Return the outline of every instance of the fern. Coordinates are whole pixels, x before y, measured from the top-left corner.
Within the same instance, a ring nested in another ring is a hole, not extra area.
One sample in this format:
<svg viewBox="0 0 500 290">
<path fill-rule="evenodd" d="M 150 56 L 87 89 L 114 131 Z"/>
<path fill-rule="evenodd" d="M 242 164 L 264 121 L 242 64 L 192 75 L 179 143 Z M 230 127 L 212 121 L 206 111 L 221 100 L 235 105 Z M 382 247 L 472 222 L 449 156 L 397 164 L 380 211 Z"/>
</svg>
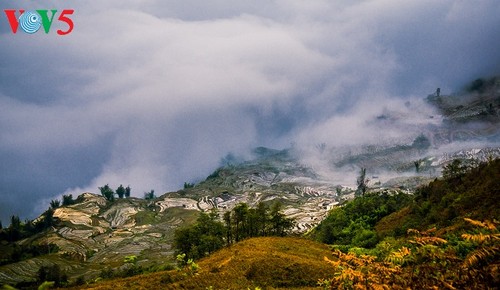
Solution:
<svg viewBox="0 0 500 290">
<path fill-rule="evenodd" d="M 500 253 L 500 246 L 498 245 L 492 245 L 494 246 L 484 247 L 480 248 L 474 251 L 470 254 L 468 256 L 464 261 L 464 265 L 466 268 L 470 268 L 475 266 L 494 257 L 499 253 Z"/>
<path fill-rule="evenodd" d="M 479 227 L 486 231 L 485 233 L 481 232 L 474 234 L 462 234 L 462 238 L 466 240 L 471 241 L 477 244 L 478 248 L 469 254 L 464 261 L 462 265 L 465 269 L 469 269 L 487 264 L 487 262 L 492 260 L 500 254 L 500 235 L 494 222 L 492 222 L 487 220 L 483 222 L 467 218 L 463 219 L 476 227 Z M 494 275 L 493 271 L 498 271 L 489 267 L 489 272 Z"/>
<path fill-rule="evenodd" d="M 464 218 L 464 220 L 475 226 L 484 228 L 485 229 L 492 231 L 495 231 L 497 228 L 495 224 L 493 222 L 486 220 L 483 222 L 475 220 L 468 218 Z"/>
</svg>

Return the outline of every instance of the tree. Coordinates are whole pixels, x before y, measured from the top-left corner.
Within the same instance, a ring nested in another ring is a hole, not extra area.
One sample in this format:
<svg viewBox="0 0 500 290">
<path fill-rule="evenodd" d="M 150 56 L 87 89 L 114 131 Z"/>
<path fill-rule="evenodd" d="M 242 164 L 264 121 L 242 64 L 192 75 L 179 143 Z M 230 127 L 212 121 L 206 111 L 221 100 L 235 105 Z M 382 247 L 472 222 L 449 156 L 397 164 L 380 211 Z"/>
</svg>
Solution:
<svg viewBox="0 0 500 290">
<path fill-rule="evenodd" d="M 49 208 L 44 214 L 44 221 L 43 219 L 44 224 L 44 228 L 48 228 L 54 224 L 54 216 L 53 218 L 54 210 L 51 208 Z"/>
<path fill-rule="evenodd" d="M 234 215 L 235 233 L 235 239 L 237 242 L 246 237 L 246 222 L 248 210 L 248 205 L 245 203 L 241 203 L 237 205 L 236 205 L 234 209 L 233 210 Z"/>
<path fill-rule="evenodd" d="M 99 187 L 99 189 L 102 195 L 109 201 L 114 201 L 114 191 L 110 188 L 108 184 L 107 184 L 102 187 Z"/>
<path fill-rule="evenodd" d="M 294 224 L 293 220 L 286 217 L 282 212 L 282 204 L 278 201 L 273 204 L 270 211 L 270 226 L 272 234 L 278 236 L 285 236 L 288 231 L 293 228 Z"/>
<path fill-rule="evenodd" d="M 58 287 L 62 286 L 62 284 L 67 282 L 69 280 L 68 279 L 67 275 L 62 272 L 59 265 L 55 264 L 51 266 L 43 266 L 39 268 L 38 273 L 38 281 L 40 282 L 51 281 L 55 282 L 55 286 Z"/>
<path fill-rule="evenodd" d="M 155 199 L 156 197 L 153 189 L 149 192 L 145 192 L 144 195 L 144 199 L 149 200 Z"/>
<path fill-rule="evenodd" d="M 256 219 L 257 235 L 260 236 L 265 236 L 267 235 L 269 219 L 269 212 L 268 214 L 269 209 L 267 205 L 260 201 L 257 205 L 256 211 L 255 213 L 257 218 Z"/>
<path fill-rule="evenodd" d="M 208 255 L 221 248 L 224 246 L 224 225 L 218 219 L 218 215 L 214 210 L 208 214 L 201 212 L 195 224 L 189 227 L 177 229 L 174 234 L 174 244 L 177 250 L 177 254 L 185 253 L 188 259 L 198 259 Z"/>
<path fill-rule="evenodd" d="M 131 190 L 130 186 L 127 186 L 125 189 L 125 198 L 129 198 L 131 194 Z"/>
<path fill-rule="evenodd" d="M 443 177 L 447 179 L 453 179 L 459 177 L 460 177 L 466 173 L 468 168 L 466 167 L 468 166 L 463 165 L 461 160 L 459 159 L 454 159 L 452 162 L 447 165 L 443 167 Z"/>
<path fill-rule="evenodd" d="M 60 201 L 56 199 L 57 200 L 51 200 L 50 205 L 50 206 L 52 209 L 56 209 L 56 208 L 60 207 Z"/>
<path fill-rule="evenodd" d="M 193 188 L 195 184 L 194 183 L 184 182 L 184 189 Z"/>
<path fill-rule="evenodd" d="M 224 213 L 223 218 L 225 224 L 226 238 L 226 242 L 229 246 L 232 242 L 232 224 L 231 213 L 232 212 L 228 211 Z"/>
<path fill-rule="evenodd" d="M 416 170 L 416 173 L 419 173 L 420 171 L 421 165 L 423 161 L 424 160 L 421 159 L 414 161 L 414 165 Z"/>
<path fill-rule="evenodd" d="M 70 195 L 63 195 L 62 200 L 62 205 L 64 206 L 68 206 L 73 204 L 76 202 L 73 199 L 73 198 L 72 194 L 68 194 Z"/>
<path fill-rule="evenodd" d="M 356 191 L 356 195 L 364 195 L 366 192 L 368 188 L 367 183 L 368 185 L 369 180 L 370 179 L 366 178 L 366 168 L 361 168 L 360 173 L 360 175 L 357 179 L 357 183 L 358 187 Z"/>
<path fill-rule="evenodd" d="M 9 228 L 16 230 L 20 230 L 21 228 L 21 222 L 19 216 L 16 216 L 12 215 L 11 218 L 11 224 Z"/>
<path fill-rule="evenodd" d="M 121 185 L 116 189 L 116 193 L 121 200 L 125 195 L 126 190 L 125 189 L 123 186 L 124 185 L 119 184 Z"/>
</svg>

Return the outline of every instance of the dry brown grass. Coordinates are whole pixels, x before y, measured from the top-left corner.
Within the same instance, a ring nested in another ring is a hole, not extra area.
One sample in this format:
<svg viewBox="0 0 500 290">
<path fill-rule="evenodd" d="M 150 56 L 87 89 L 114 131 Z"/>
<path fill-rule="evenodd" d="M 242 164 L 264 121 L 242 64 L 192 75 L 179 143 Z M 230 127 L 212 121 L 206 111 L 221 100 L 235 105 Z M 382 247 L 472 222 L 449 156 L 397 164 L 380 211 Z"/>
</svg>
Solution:
<svg viewBox="0 0 500 290">
<path fill-rule="evenodd" d="M 210 286 L 214 289 L 253 289 L 258 286 L 264 289 L 286 288 L 291 289 L 318 289 L 317 284 L 319 279 L 333 276 L 333 268 L 323 260 L 324 256 L 333 258 L 331 252 L 326 245 L 312 241 L 299 238 L 262 237 L 245 240 L 232 246 L 221 250 L 199 261 L 200 270 L 197 275 L 190 276 L 176 270 L 143 275 L 122 279 L 117 279 L 89 285 L 79 288 L 102 289 L 206 289 Z"/>
</svg>

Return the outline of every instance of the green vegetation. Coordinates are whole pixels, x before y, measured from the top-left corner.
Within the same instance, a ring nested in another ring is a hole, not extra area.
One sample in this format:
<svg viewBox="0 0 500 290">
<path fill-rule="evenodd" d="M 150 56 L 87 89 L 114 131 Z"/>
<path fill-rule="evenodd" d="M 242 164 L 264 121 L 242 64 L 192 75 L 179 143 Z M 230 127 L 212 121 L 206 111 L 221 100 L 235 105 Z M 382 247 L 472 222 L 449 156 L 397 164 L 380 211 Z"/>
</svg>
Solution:
<svg viewBox="0 0 500 290">
<path fill-rule="evenodd" d="M 116 193 L 120 199 L 124 198 L 125 194 L 125 187 L 124 189 L 123 185 L 119 184 L 121 185 L 116 189 Z"/>
<path fill-rule="evenodd" d="M 68 281 L 67 275 L 62 272 L 60 268 L 57 264 L 53 264 L 55 265 L 47 266 L 42 266 L 38 271 L 38 282 L 40 283 L 44 283 L 48 281 L 52 282 L 54 286 L 59 287 L 67 283 Z M 43 289 L 47 289 L 49 288 L 45 288 Z"/>
<path fill-rule="evenodd" d="M 499 274 L 500 242 L 499 221 L 493 220 L 499 216 L 498 196 L 499 192 L 500 160 L 492 160 L 487 164 L 480 164 L 475 167 L 469 165 L 463 170 L 464 162 L 453 162 L 444 168 L 447 178 L 435 180 L 412 195 L 401 193 L 369 192 L 331 211 L 327 218 L 307 236 L 323 243 L 301 238 L 279 237 L 250 238 L 261 235 L 286 235 L 293 223 L 285 218 L 278 203 L 269 207 L 262 203 L 252 208 L 242 202 L 220 219 L 215 212 L 201 213 L 191 226 L 177 229 L 175 240 L 178 269 L 91 284 L 94 289 L 137 288 L 164 289 L 264 289 L 281 288 L 310 289 L 314 287 L 326 289 L 493 289 L 500 284 Z M 125 256 L 127 266 L 119 270 L 105 269 L 101 274 L 102 278 L 122 277 L 149 272 L 140 266 L 136 256 Z M 155 219 L 155 214 L 139 216 L 135 219 Z M 330 249 L 325 243 L 331 244 Z"/>
<path fill-rule="evenodd" d="M 334 244 L 334 259 L 324 259 L 333 266 L 335 273 L 331 278 L 319 280 L 319 285 L 329 289 L 494 289 L 500 282 L 500 234 L 498 229 L 499 221 L 490 219 L 499 217 L 498 196 L 500 192 L 500 160 L 497 159 L 474 167 L 464 167 L 460 161 L 454 161 L 444 168 L 445 179 L 437 180 L 421 188 L 412 199 L 404 198 L 395 203 L 399 195 L 389 197 L 377 194 L 369 194 L 351 201 L 343 207 L 334 210 L 317 228 L 312 237 Z M 389 213 L 385 210 L 395 205 L 402 209 Z M 376 244 L 368 243 L 374 236 L 380 241 Z M 356 238 L 360 233 L 362 238 Z"/>
<path fill-rule="evenodd" d="M 58 208 L 60 205 L 60 201 L 56 199 L 57 200 L 51 200 L 50 205 L 51 208 L 54 209 Z"/>
<path fill-rule="evenodd" d="M 70 195 L 63 195 L 62 200 L 62 206 L 68 206 L 76 203 L 76 202 L 73 198 L 72 194 L 68 194 Z"/>
<path fill-rule="evenodd" d="M 98 190 L 99 188 L 101 194 L 106 198 L 106 200 L 110 201 L 114 201 L 114 191 L 110 188 L 108 184 L 105 185 L 101 187 L 98 187 Z"/>
<path fill-rule="evenodd" d="M 152 200 L 156 198 L 155 194 L 153 189 L 149 192 L 145 192 L 144 195 L 144 199 L 147 200 Z"/>
<path fill-rule="evenodd" d="M 225 245 L 229 245 L 233 243 L 250 237 L 267 236 L 285 236 L 294 224 L 292 220 L 286 217 L 281 211 L 281 203 L 275 202 L 270 209 L 263 203 L 259 203 L 257 208 L 249 208 L 247 204 L 243 203 L 238 204 L 231 212 L 226 212 L 223 217 L 224 223 L 221 222 L 217 213 L 213 211 L 209 213 L 200 213 L 196 223 L 188 227 L 177 229 L 175 232 L 174 245 L 178 254 L 186 254 L 187 259 L 198 259 L 208 255 L 220 249 Z"/>
<path fill-rule="evenodd" d="M 130 186 L 127 186 L 125 189 L 124 196 L 125 194 L 125 198 L 129 198 L 131 194 L 131 190 Z"/>
<path fill-rule="evenodd" d="M 0 241 L 6 241 L 12 243 L 24 239 L 41 232 L 52 226 L 55 222 L 53 215 L 55 211 L 51 208 L 47 209 L 37 221 L 27 220 L 24 223 L 20 221 L 19 216 L 12 216 L 10 226 L 6 228 L 0 229 Z M 0 260 L 4 257 L 0 252 Z"/>
<path fill-rule="evenodd" d="M 118 187 L 115 192 L 114 190 L 110 188 L 109 184 L 107 184 L 101 187 L 98 187 L 102 196 L 103 196 L 109 201 L 114 201 L 115 199 L 115 194 L 117 195 L 119 199 L 128 198 L 129 198 L 131 193 L 131 189 L 129 185 L 125 188 L 121 183 Z"/>
<path fill-rule="evenodd" d="M 194 188 L 195 184 L 194 183 L 184 182 L 183 188 L 185 189 Z"/>
<path fill-rule="evenodd" d="M 125 278 L 91 284 L 97 289 L 137 288 L 160 289 L 266 289 L 277 288 L 374 289 L 492 289 L 500 284 L 500 242 L 499 223 L 500 160 L 491 160 L 487 163 L 453 161 L 443 168 L 444 179 L 437 179 L 412 194 L 366 191 L 354 200 L 332 210 L 324 221 L 304 239 L 285 237 L 253 237 L 266 236 L 287 236 L 294 222 L 283 215 L 281 204 L 275 203 L 270 206 L 262 203 L 253 208 L 242 202 L 220 217 L 215 212 L 201 213 L 180 208 L 168 208 L 163 213 L 141 210 L 134 215 L 137 225 L 155 224 L 159 221 L 173 220 L 176 224 L 192 224 L 176 230 L 174 241 L 179 269 L 173 269 L 174 263 L 146 267 L 150 253 L 124 253 L 115 264 L 103 264 L 99 280 L 121 277 Z M 13 216 L 9 227 L 0 230 L 1 239 L 18 241 L 59 222 L 53 217 L 55 205 L 50 207 L 37 222 L 29 221 L 22 222 L 19 217 Z M 58 249 L 52 245 L 41 245 L 37 248 L 30 249 L 19 243 L 0 243 L 0 256 L 3 262 L 54 253 Z M 39 269 L 44 276 L 35 283 L 57 282 L 46 275 L 54 269 Z M 65 286 L 64 274 L 59 269 L 59 285 Z M 416 171 L 422 170 L 422 161 L 414 162 Z M 159 241 L 173 239 L 166 232 Z M 366 171 L 361 170 L 360 179 L 366 180 Z M 149 273 L 157 270 L 170 270 L 165 272 Z M 153 207 L 153 202 L 140 201 Z M 121 200 L 118 205 L 132 202 Z M 222 170 L 217 174 L 228 174 Z M 215 184 L 218 180 L 208 180 Z"/>
<path fill-rule="evenodd" d="M 381 193 L 368 193 L 353 200 L 340 207 L 333 209 L 323 222 L 311 233 L 311 237 L 324 243 L 342 245 L 345 247 L 357 247 L 372 248 L 379 242 L 379 238 L 375 230 L 375 225 L 384 217 L 408 205 L 413 197 L 403 193 L 399 193 L 391 195 L 386 192 Z"/>
<path fill-rule="evenodd" d="M 368 185 L 369 180 L 366 176 L 366 168 L 361 168 L 359 177 L 357 179 L 357 185 L 356 196 L 364 195 L 366 192 L 368 188 L 367 183 Z"/>
<path fill-rule="evenodd" d="M 222 249 L 196 262 L 197 271 L 193 272 L 184 266 L 180 270 L 175 270 L 146 274 L 128 278 L 111 280 L 89 285 L 94 289 L 229 289 L 270 289 L 277 288 L 316 289 L 318 279 L 330 276 L 333 272 L 331 266 L 322 260 L 324 256 L 333 259 L 330 249 L 324 244 L 300 238 L 286 237 L 259 237 L 257 238 L 250 238 Z"/>
</svg>

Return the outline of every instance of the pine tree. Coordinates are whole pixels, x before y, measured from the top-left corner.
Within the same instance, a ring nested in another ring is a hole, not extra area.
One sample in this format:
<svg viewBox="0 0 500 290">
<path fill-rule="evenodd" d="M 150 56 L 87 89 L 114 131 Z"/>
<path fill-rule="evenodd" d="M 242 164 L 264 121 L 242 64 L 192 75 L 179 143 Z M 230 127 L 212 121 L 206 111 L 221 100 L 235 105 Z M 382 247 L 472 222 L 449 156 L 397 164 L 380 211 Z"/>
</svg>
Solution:
<svg viewBox="0 0 500 290">
<path fill-rule="evenodd" d="M 367 183 L 368 185 L 369 180 L 370 179 L 366 178 L 366 168 L 361 168 L 360 173 L 360 175 L 357 179 L 357 183 L 358 187 L 356 191 L 356 195 L 364 195 L 366 192 L 368 188 Z"/>
<path fill-rule="evenodd" d="M 121 200 L 125 195 L 126 190 L 125 189 L 123 186 L 124 185 L 119 184 L 121 185 L 116 189 L 116 193 Z"/>
<path fill-rule="evenodd" d="M 75 203 L 75 200 L 74 202 L 72 194 L 68 194 L 70 195 L 63 195 L 62 200 L 62 205 L 65 206 L 71 205 Z"/>
<path fill-rule="evenodd" d="M 114 201 L 114 191 L 110 188 L 108 184 L 107 184 L 102 187 L 99 187 L 99 189 L 102 195 L 109 201 Z"/>
<path fill-rule="evenodd" d="M 56 209 L 56 208 L 60 207 L 60 201 L 56 199 L 57 200 L 51 200 L 50 205 L 50 206 L 52 209 Z"/>
<path fill-rule="evenodd" d="M 145 192 L 144 195 L 144 199 L 149 200 L 155 199 L 156 197 L 153 189 L 149 192 Z"/>
</svg>

